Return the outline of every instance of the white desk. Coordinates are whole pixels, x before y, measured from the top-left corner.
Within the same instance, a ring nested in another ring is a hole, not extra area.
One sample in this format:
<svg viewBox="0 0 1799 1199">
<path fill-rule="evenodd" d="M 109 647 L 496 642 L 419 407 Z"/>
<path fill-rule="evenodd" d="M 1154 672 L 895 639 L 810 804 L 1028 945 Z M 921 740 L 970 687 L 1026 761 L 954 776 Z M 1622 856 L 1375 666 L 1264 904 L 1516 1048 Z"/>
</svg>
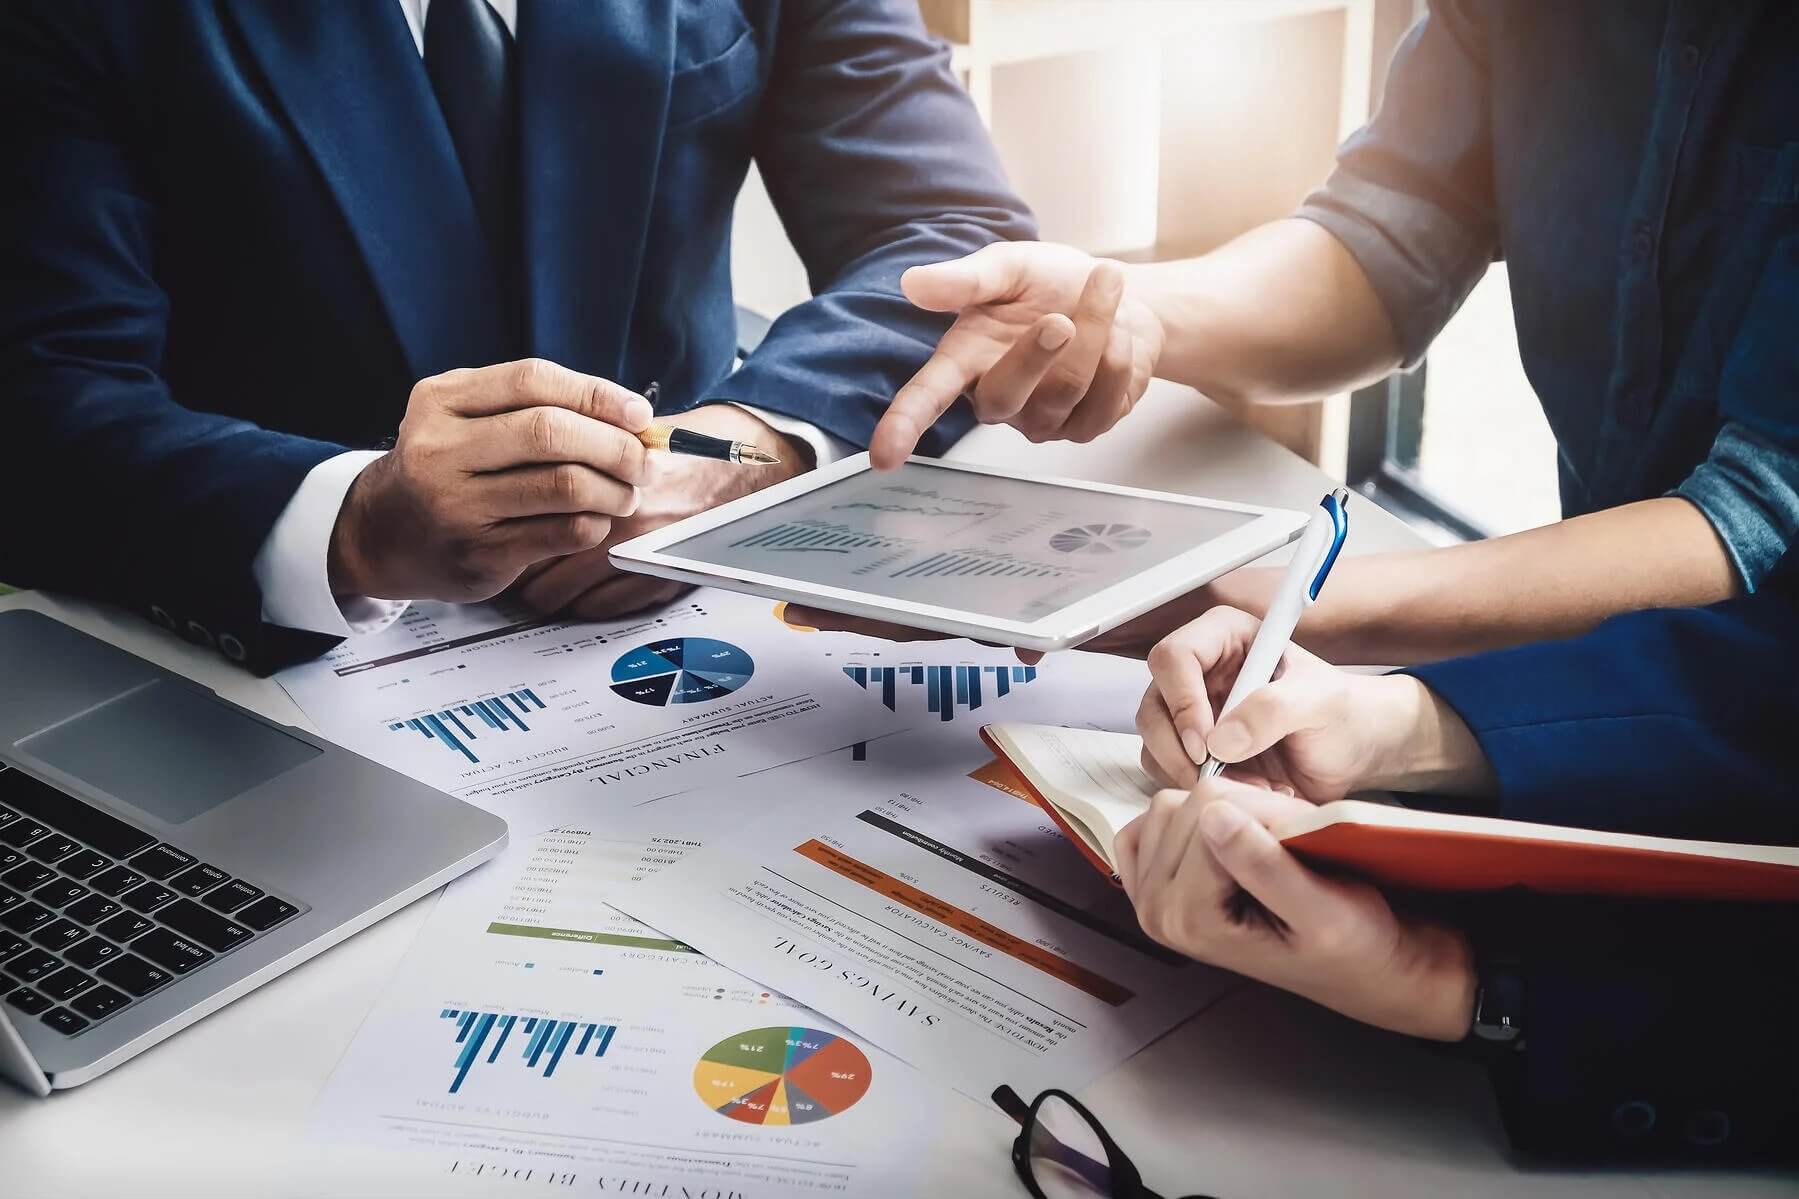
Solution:
<svg viewBox="0 0 1799 1199">
<path fill-rule="evenodd" d="M 1247 985 L 1157 1043 L 1084 1095 L 1160 1192 L 1170 1196 L 1202 1190 L 1230 1199 L 1258 1196 L 1733 1196 L 1793 1194 L 1799 1183 L 1769 1175 L 1572 1173 L 1518 1168 L 1508 1162 L 1485 1082 L 1473 1067 L 1348 1022 L 1284 995 Z M 319 1167 L 318 1150 L 300 1140 L 316 1095 L 418 929 L 429 899 L 352 939 L 87 1086 L 39 1102 L 0 1085 L 0 1194 L 8 1199 L 308 1195 L 300 1172 Z M 1007 430 L 980 430 L 956 456 L 1296 508 L 1314 504 L 1329 482 L 1313 467 L 1184 390 L 1158 385 L 1127 424 L 1092 446 L 1030 446 Z M 36 593 L 0 598 L 0 607 L 37 607 L 174 669 L 280 721 L 305 723 L 283 692 L 133 617 Z M 1021 1196 L 997 1121 L 967 1120 L 930 1151 L 939 1195 Z M 1350 553 L 1414 546 L 1419 539 L 1388 515 L 1363 503 L 1354 509 Z M 369 1194 L 352 1175 L 331 1194 Z"/>
</svg>

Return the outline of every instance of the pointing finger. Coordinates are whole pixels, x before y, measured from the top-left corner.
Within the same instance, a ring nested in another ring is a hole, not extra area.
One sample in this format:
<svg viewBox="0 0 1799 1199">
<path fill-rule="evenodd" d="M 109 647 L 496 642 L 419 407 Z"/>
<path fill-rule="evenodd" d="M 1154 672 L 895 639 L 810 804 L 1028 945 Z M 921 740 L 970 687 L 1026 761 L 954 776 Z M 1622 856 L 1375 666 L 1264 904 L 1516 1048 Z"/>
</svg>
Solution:
<svg viewBox="0 0 1799 1199">
<path fill-rule="evenodd" d="M 898 392 L 876 426 L 870 446 L 871 462 L 877 470 L 896 470 L 916 448 L 924 434 L 953 404 L 979 372 L 979 365 L 958 361 L 951 349 L 956 343 L 956 329 L 952 327 L 930 359 Z"/>
</svg>

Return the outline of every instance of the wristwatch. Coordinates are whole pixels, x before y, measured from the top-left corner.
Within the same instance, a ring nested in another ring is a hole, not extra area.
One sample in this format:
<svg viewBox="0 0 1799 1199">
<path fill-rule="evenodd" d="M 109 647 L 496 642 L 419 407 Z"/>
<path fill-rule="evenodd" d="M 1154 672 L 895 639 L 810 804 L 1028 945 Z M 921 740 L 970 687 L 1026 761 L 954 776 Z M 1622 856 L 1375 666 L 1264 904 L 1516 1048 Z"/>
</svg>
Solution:
<svg viewBox="0 0 1799 1199">
<path fill-rule="evenodd" d="M 1483 958 L 1477 965 L 1477 982 L 1471 1030 L 1463 1043 L 1485 1055 L 1522 1051 L 1525 1044 L 1523 1021 L 1524 1011 L 1524 988 L 1520 962 L 1509 954 Z"/>
</svg>

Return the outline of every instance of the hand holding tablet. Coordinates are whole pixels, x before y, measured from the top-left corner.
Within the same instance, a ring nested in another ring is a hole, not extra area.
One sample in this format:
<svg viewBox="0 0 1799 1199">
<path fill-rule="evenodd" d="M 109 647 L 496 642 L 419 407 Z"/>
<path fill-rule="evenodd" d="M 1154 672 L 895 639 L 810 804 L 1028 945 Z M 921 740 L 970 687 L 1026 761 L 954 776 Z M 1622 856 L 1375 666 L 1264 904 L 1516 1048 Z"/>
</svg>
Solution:
<svg viewBox="0 0 1799 1199">
<path fill-rule="evenodd" d="M 866 455 L 858 455 L 614 547 L 611 559 L 622 569 L 734 590 L 905 626 L 1044 651 L 1076 646 L 1299 536 L 1307 514 L 1087 482 L 1033 479 L 988 468 L 912 458 L 894 472 L 872 472 Z"/>
</svg>

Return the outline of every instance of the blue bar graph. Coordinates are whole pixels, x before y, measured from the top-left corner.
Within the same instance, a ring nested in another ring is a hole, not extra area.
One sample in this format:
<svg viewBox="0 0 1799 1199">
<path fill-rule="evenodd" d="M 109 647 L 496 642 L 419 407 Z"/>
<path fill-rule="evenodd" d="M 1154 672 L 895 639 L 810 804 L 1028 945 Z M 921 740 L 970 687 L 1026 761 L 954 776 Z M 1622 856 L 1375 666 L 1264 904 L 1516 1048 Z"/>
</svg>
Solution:
<svg viewBox="0 0 1799 1199">
<path fill-rule="evenodd" d="M 461 1046 L 454 1063 L 455 1075 L 448 1089 L 450 1094 L 457 1094 L 492 1036 L 492 1045 L 484 1060 L 487 1065 L 496 1063 L 515 1029 L 527 1040 L 517 1056 L 529 1070 L 539 1071 L 545 1080 L 553 1076 L 564 1055 L 603 1057 L 616 1031 L 616 1026 L 457 1009 L 442 1009 L 439 1018 L 456 1021 L 456 1044 Z M 569 1045 L 578 1029 L 582 1035 L 571 1052 Z"/>
<path fill-rule="evenodd" d="M 1004 698 L 1014 685 L 1032 682 L 1038 675 L 1035 665 L 948 665 L 843 666 L 844 675 L 866 691 L 878 686 L 883 704 L 890 710 L 898 712 L 897 682 L 901 681 L 926 687 L 927 710 L 943 721 L 951 721 L 959 710 L 980 710 L 984 701 L 983 675 L 991 679 L 993 698 Z"/>
<path fill-rule="evenodd" d="M 529 687 L 476 700 L 453 708 L 389 724 L 391 731 L 411 730 L 451 751 L 461 754 L 473 765 L 481 761 L 469 743 L 479 740 L 478 728 L 488 732 L 531 731 L 524 718 L 537 710 L 544 710 L 547 706 Z"/>
</svg>

